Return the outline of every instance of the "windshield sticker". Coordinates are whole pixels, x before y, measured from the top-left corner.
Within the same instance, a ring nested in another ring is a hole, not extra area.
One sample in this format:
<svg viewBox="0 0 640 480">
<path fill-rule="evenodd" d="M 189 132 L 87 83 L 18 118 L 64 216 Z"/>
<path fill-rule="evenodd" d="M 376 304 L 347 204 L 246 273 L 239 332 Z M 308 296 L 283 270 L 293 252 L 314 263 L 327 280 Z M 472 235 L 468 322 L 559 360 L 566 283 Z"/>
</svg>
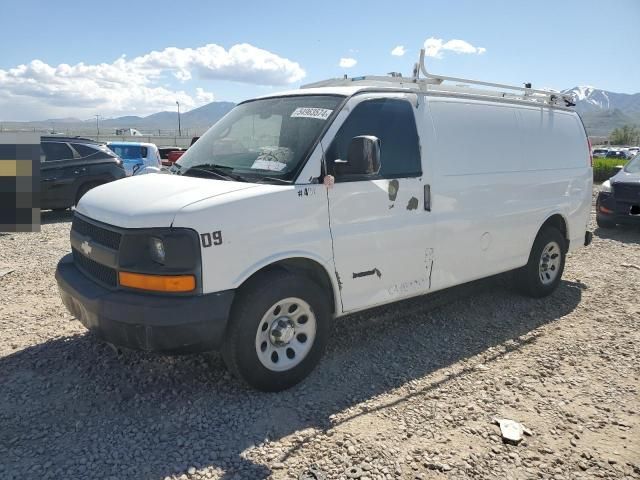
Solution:
<svg viewBox="0 0 640 480">
<path fill-rule="evenodd" d="M 286 164 L 281 162 L 268 160 L 257 159 L 252 165 L 251 168 L 254 169 L 280 171 L 285 170 Z"/>
<path fill-rule="evenodd" d="M 322 108 L 304 107 L 297 107 L 291 115 L 291 118 L 309 118 L 325 120 L 330 116 L 333 111 L 334 110 Z"/>
<path fill-rule="evenodd" d="M 288 147 L 263 147 L 251 167 L 253 169 L 271 170 L 276 171 L 281 171 L 285 169 L 287 165 L 287 162 L 291 160 L 293 153 Z"/>
</svg>

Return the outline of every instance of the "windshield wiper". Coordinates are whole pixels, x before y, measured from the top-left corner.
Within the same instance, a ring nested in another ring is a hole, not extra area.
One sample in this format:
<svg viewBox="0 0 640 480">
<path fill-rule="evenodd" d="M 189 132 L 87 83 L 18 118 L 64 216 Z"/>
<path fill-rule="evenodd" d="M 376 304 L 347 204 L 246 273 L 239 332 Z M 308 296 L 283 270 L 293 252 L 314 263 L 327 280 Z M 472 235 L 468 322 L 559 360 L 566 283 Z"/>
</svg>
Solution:
<svg viewBox="0 0 640 480">
<path fill-rule="evenodd" d="M 231 170 L 234 168 L 226 166 L 213 164 L 201 164 L 193 167 L 188 167 L 186 171 L 181 174 L 183 175 L 187 174 L 190 170 L 209 173 L 214 175 L 225 180 L 233 180 L 242 182 L 246 182 L 247 179 L 237 174 L 232 173 L 225 170 Z"/>
<path fill-rule="evenodd" d="M 254 183 L 276 182 L 279 183 L 287 184 L 291 184 L 293 182 L 290 180 L 288 180 L 276 177 L 264 176 L 263 176 L 254 181 Z"/>
</svg>

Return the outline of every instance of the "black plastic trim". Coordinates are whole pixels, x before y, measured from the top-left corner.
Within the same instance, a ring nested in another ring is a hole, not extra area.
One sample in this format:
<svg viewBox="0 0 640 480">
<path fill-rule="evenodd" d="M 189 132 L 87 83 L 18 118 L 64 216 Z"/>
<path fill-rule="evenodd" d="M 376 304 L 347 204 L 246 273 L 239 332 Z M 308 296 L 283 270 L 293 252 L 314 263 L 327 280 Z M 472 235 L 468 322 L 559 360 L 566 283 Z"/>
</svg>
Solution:
<svg viewBox="0 0 640 480">
<path fill-rule="evenodd" d="M 235 290 L 185 297 L 177 297 L 173 295 L 154 295 L 138 292 L 109 290 L 90 280 L 78 270 L 71 255 L 66 255 L 58 264 L 55 276 L 64 305 L 84 326 L 103 340 L 118 346 L 140 350 L 170 353 L 189 353 L 216 350 L 222 345 Z"/>
</svg>

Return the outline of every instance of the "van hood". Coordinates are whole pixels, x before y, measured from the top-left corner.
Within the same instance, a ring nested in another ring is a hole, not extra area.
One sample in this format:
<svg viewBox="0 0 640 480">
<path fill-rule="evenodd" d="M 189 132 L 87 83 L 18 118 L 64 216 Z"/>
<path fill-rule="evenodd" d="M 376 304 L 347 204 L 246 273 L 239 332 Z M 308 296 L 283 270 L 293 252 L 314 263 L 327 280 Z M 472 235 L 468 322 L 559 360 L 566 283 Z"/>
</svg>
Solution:
<svg viewBox="0 0 640 480">
<path fill-rule="evenodd" d="M 76 208 L 77 212 L 92 219 L 108 224 L 124 228 L 137 228 L 170 227 L 180 209 L 192 203 L 236 191 L 260 187 L 256 184 L 164 174 L 152 174 L 129 177 L 96 187 L 83 196 Z"/>
</svg>

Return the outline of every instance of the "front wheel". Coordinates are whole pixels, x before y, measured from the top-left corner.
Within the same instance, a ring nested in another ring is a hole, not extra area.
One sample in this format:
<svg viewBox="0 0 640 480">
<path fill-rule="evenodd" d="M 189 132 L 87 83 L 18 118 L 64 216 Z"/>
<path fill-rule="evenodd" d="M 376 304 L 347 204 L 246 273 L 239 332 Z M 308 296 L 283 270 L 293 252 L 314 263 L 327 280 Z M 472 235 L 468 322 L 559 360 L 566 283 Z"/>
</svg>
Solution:
<svg viewBox="0 0 640 480">
<path fill-rule="evenodd" d="M 543 297 L 552 293 L 559 285 L 565 265 L 566 245 L 566 240 L 560 231 L 553 227 L 544 227 L 538 234 L 532 247 L 527 265 L 516 271 L 516 280 L 520 291 L 526 295 L 533 297 Z"/>
<path fill-rule="evenodd" d="M 230 371 L 253 387 L 265 391 L 280 391 L 295 385 L 307 376 L 319 362 L 328 338 L 331 321 L 331 313 L 328 297 L 319 285 L 308 278 L 294 275 L 284 271 L 276 271 L 259 276 L 241 290 L 234 304 L 231 319 L 222 350 L 223 358 Z"/>
</svg>

